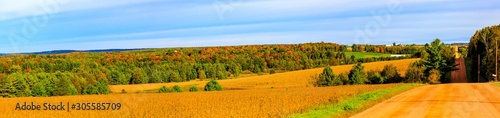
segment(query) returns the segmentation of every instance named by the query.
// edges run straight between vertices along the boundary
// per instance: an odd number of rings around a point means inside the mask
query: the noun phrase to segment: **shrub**
[[[173,86],[173,92],[183,92],[182,88],[178,85],[174,85],[176,86]]]
[[[277,72],[273,69],[271,69],[270,72],[270,74],[275,74]]]
[[[397,83],[401,82],[401,77],[399,73],[397,71],[397,67],[391,64],[389,65],[385,65],[384,68],[380,74],[383,77],[387,78],[387,81],[393,83]]]
[[[169,87],[164,86],[162,86],[159,90],[158,92],[161,93],[167,93],[172,91],[168,88]]]
[[[435,69],[434,69],[429,72],[429,76],[427,81],[432,84],[436,84],[440,83],[439,78],[440,80],[441,74],[441,72],[439,70]]]
[[[124,88],[123,90],[122,88],[121,93],[127,93]]]
[[[223,90],[222,86],[215,80],[213,79],[207,83],[204,90],[207,91],[221,91]]]
[[[383,84],[385,82],[386,78],[381,76],[381,75],[379,71],[371,70],[367,72],[367,76],[369,81],[370,81],[371,84]]]
[[[420,83],[425,81],[423,80],[427,80],[426,79],[424,71],[424,68],[422,67],[415,66],[413,65],[409,65],[411,66],[407,69],[406,74],[406,78],[405,82],[410,83]]]
[[[198,92],[198,87],[195,85],[194,85],[190,87],[189,91],[192,92]]]
[[[348,74],[344,73],[342,73],[338,75],[339,80],[341,80],[344,85],[348,85],[349,83],[349,79]]]

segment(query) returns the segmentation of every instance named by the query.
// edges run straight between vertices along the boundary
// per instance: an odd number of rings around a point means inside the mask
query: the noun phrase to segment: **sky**
[[[289,44],[313,42],[331,42],[343,44],[392,44],[393,42],[407,44],[424,44],[438,38],[447,43],[468,42],[475,31],[487,26],[500,24],[500,0],[352,0],[119,0],[0,0],[0,53],[10,53],[33,52],[56,50],[126,49],[135,48],[154,48],[240,45],[263,44]]]

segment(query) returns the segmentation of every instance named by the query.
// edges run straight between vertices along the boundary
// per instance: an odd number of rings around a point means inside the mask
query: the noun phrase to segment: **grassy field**
[[[392,54],[381,53],[365,52],[345,52],[346,56],[350,56],[349,57],[353,55],[357,58],[361,58],[376,57],[390,57],[391,55]]]
[[[318,69],[313,69],[297,71],[258,76],[247,77],[235,79],[219,80],[218,82],[223,86],[224,90],[241,90],[258,89],[281,88],[299,88],[312,86],[309,82],[311,75],[321,73],[323,70],[323,68],[316,68]],[[109,87],[113,93],[121,93],[123,89],[127,92],[138,92],[155,89],[159,89],[160,87],[165,86],[171,87],[175,85],[178,85],[184,88],[185,92],[190,87],[194,85],[198,86],[201,90],[208,81],[195,80],[195,81],[176,83],[161,83],[153,84],[131,85],[113,85]],[[399,73],[401,73],[403,77],[409,65],[420,59],[407,59],[405,60],[388,61],[367,63],[363,64],[365,67],[365,71],[372,70],[382,70],[384,66],[388,64],[392,64],[396,66]],[[332,66],[333,71],[337,74],[344,73],[348,73],[353,65],[344,65],[342,66]]]
[[[347,86],[325,87],[308,87],[304,88],[278,89],[245,90],[213,92],[198,92],[192,93],[188,92],[180,93],[169,93],[121,94],[99,95],[77,96],[51,97],[31,98],[0,98],[0,114],[4,117],[36,117],[41,116],[78,117],[285,117],[294,113],[302,113],[315,106],[339,103],[346,99],[362,93],[399,86],[401,84],[386,84],[382,85],[359,85]],[[15,111],[16,103],[23,103],[25,102],[38,104],[49,103],[58,103],[62,102],[66,105],[69,101],[69,104],[87,102],[91,103],[102,102],[107,102],[122,103],[121,110],[111,111],[82,111],[70,110],[70,112],[65,111]]]

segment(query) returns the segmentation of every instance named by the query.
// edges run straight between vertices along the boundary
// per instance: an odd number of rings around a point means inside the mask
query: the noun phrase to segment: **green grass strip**
[[[493,82],[493,85],[500,87],[500,82]]]
[[[305,113],[299,114],[293,114],[289,117],[296,118],[323,118],[338,117],[347,112],[351,112],[356,111],[360,112],[368,107],[372,107],[366,105],[375,105],[374,103],[370,104],[370,102],[374,102],[379,101],[382,99],[388,99],[393,96],[418,86],[421,86],[423,84],[403,84],[398,86],[390,88],[378,90],[370,92],[363,93],[347,99],[337,104],[323,105],[313,109]]]

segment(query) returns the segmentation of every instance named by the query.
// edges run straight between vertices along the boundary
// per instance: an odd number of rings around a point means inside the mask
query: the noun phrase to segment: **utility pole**
[[[478,54],[478,74],[477,79],[478,79],[477,81],[479,84],[480,80],[480,54]]]
[[[495,40],[496,44],[496,48],[495,53],[496,57],[495,60],[496,58],[495,65],[496,63],[495,68],[495,81],[499,81],[497,80],[498,76],[498,42],[499,41]]]

